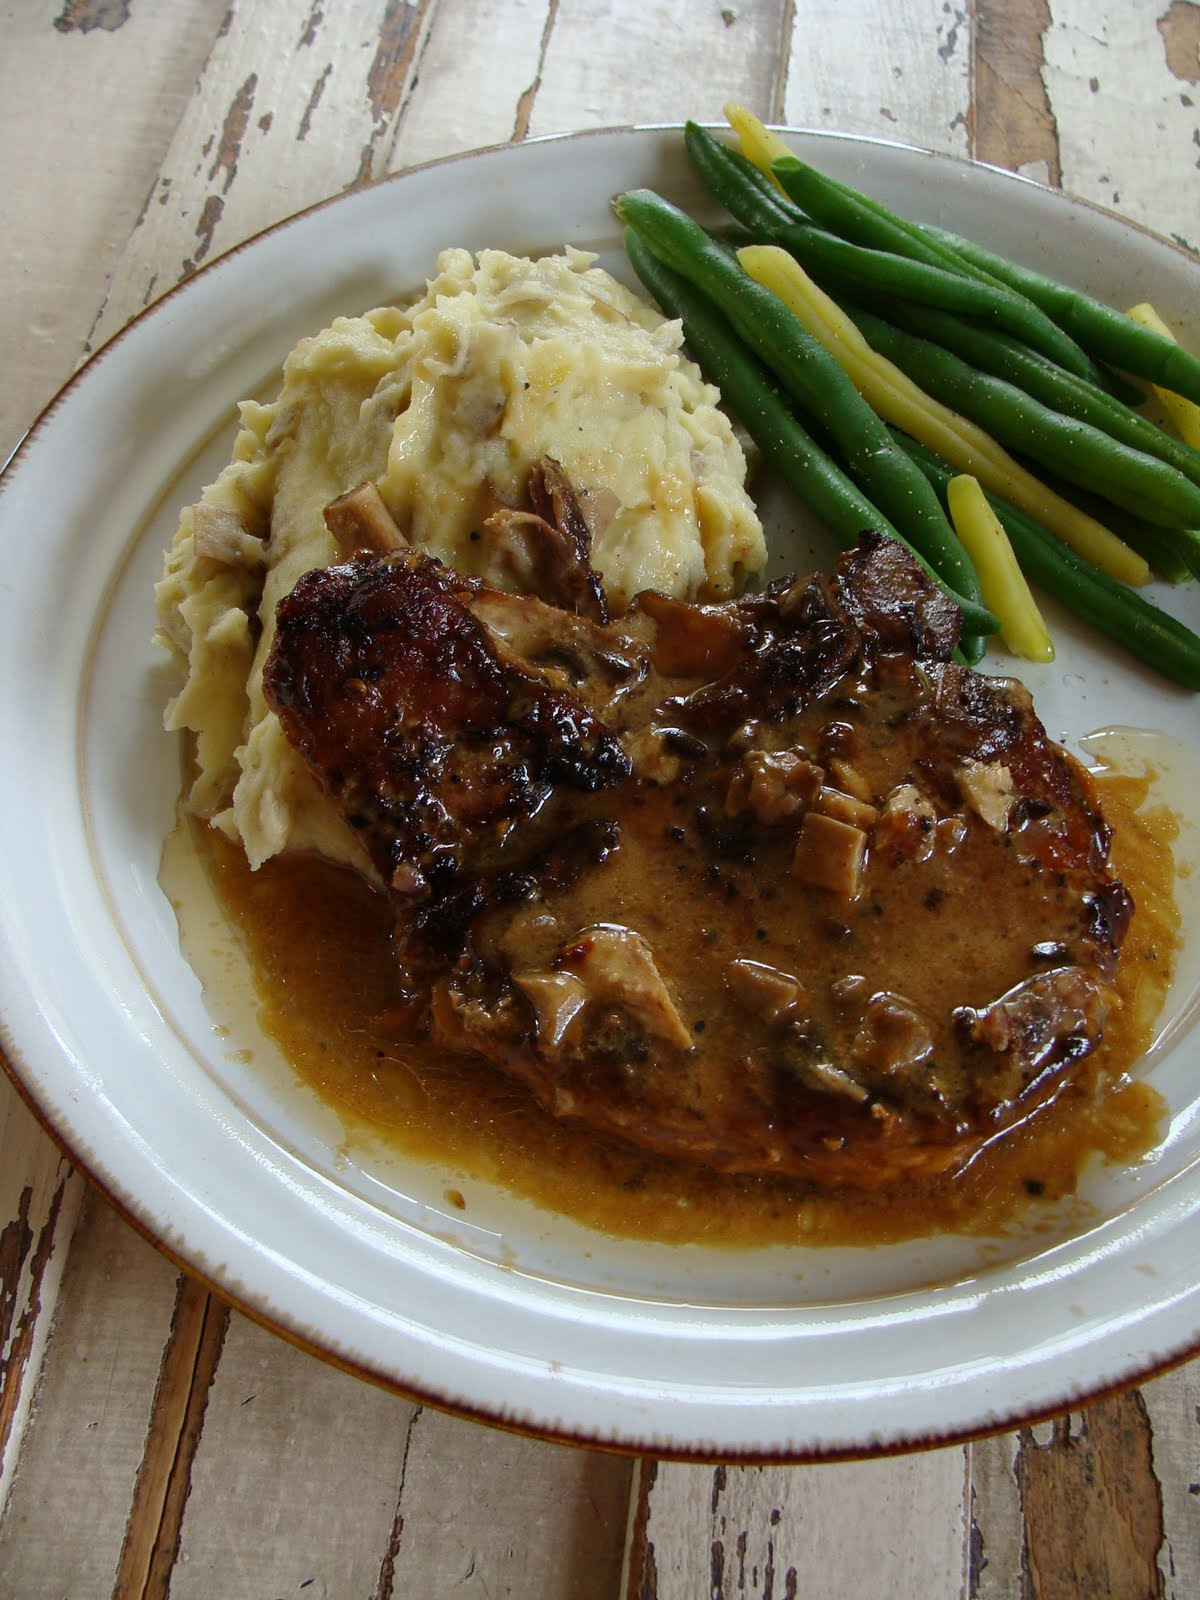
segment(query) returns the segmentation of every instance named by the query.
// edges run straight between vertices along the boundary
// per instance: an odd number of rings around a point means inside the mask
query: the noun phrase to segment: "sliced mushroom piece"
[[[809,997],[808,992],[797,977],[773,966],[748,959],[737,959],[725,968],[724,981],[735,1001],[747,1011],[762,1017],[771,1025],[797,1020],[807,1012]]]
[[[986,763],[967,759],[957,775],[959,787],[965,800],[987,825],[997,831],[1003,831],[1007,826],[1011,809],[1015,799],[1012,776],[1009,768],[996,761]]]
[[[607,607],[600,579],[590,563],[591,533],[572,487],[558,461],[544,456],[529,470],[528,489],[532,510],[502,507],[488,516],[483,525],[491,559],[505,572],[505,586],[597,622],[607,622]]]
[[[552,958],[553,970],[572,973],[584,986],[588,1003],[608,1003],[618,1006],[653,1036],[684,1050],[691,1048],[693,1042],[658,971],[649,943],[635,930],[616,924],[597,924],[582,929],[573,940]]]
[[[726,608],[682,602],[653,591],[647,591],[637,597],[637,611],[652,619],[655,626],[651,654],[656,670],[667,676],[704,676],[716,678],[729,671],[740,658],[745,646],[746,632],[744,624]]]
[[[868,837],[860,828],[810,810],[804,818],[792,857],[791,870],[794,876],[812,887],[827,889],[845,899],[852,899],[859,893]]]
[[[873,825],[878,815],[876,807],[849,794],[828,786],[822,786],[814,803],[814,809],[822,814],[865,830]]]
[[[324,510],[325,524],[341,549],[348,555],[364,548],[383,555],[409,548],[409,544],[388,509],[376,485],[369,480],[332,501]]]
[[[544,1049],[557,1050],[563,1043],[571,1026],[587,1004],[588,990],[580,978],[568,972],[545,971],[541,972],[514,973],[514,982],[528,998],[535,1012],[538,1044]]]
[[[201,501],[192,507],[194,548],[196,553],[221,565],[252,571],[265,565],[266,555],[263,540],[250,533],[241,517],[231,509]]]
[[[909,1074],[933,1053],[933,1038],[929,1023],[915,1005],[903,996],[884,990],[873,995],[867,1005],[852,1045],[852,1054],[856,1060],[871,1068],[885,1080]]]

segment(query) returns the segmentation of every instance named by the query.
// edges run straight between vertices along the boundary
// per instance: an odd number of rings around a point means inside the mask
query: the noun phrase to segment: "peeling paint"
[[[551,36],[558,17],[558,0],[549,0],[539,46],[538,60],[533,82],[522,93],[518,102],[511,141],[518,142],[526,137],[530,123],[534,104],[540,87]]]
[[[367,75],[367,97],[371,109],[375,132],[363,148],[354,185],[371,181],[375,176],[375,155],[382,137],[390,128],[410,83],[415,54],[424,34],[436,0],[415,0],[415,4],[401,0],[389,0],[379,25],[379,41]]]
[[[1061,186],[1062,174],[1058,129],[1043,79],[1045,63],[1044,38],[1052,23],[1048,0],[976,0],[973,34],[975,93],[973,99],[971,152],[976,158],[1016,171],[1035,161],[1044,161],[1051,185]]]
[[[114,33],[130,19],[130,0],[68,0],[61,13],[54,21],[53,27],[62,34],[78,31],[86,35],[96,29]]]
[[[966,19],[964,12],[955,11],[954,20],[947,32],[943,43],[937,47],[937,54],[944,64],[948,64],[958,48],[959,28],[965,23]],[[948,12],[950,8],[946,5],[943,9]]]
[[[308,17],[305,22],[298,44],[298,48],[313,46],[321,25],[326,18],[322,7],[321,0],[314,0],[312,8]]]
[[[1024,1525],[1024,1554],[1030,1590],[1042,1600],[1077,1600],[1078,1595],[1158,1595],[1157,1557],[1165,1539],[1161,1487],[1153,1469],[1151,1425],[1141,1395],[1135,1390],[1053,1423],[1049,1443],[1039,1444],[1032,1429],[1022,1429],[1015,1467]],[[1075,1530],[1085,1527],[1093,1532],[1087,1540],[1077,1539]]]
[[[3,1470],[33,1343],[36,1324],[41,1308],[41,1287],[54,1242],[67,1182],[64,1175],[52,1195],[44,1223],[35,1237],[30,1221],[33,1192],[28,1186],[21,1193],[17,1215],[0,1233],[0,1474]]]
[[[323,71],[313,87],[301,118],[296,137],[299,142],[304,141],[310,130],[312,119],[321,100],[327,82],[333,70],[332,63],[327,63]]]
[[[205,202],[195,231],[200,243],[193,255],[182,263],[181,276],[190,275],[209,253],[215,232],[224,210],[224,199],[219,195],[210,195]]]
[[[223,123],[216,155],[208,175],[210,181],[214,181],[219,173],[224,172],[225,178],[222,193],[227,194],[236,176],[241,147],[253,106],[258,81],[257,74],[251,73],[243,83],[232,100]]]
[[[1163,42],[1167,66],[1176,78],[1194,84],[1200,81],[1200,7],[1191,0],[1174,0],[1167,10],[1157,19],[1157,27]]]

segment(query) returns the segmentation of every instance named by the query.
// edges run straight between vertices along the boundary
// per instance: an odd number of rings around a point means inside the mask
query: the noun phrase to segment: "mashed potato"
[[[195,734],[196,764],[188,805],[243,845],[253,866],[284,849],[308,849],[362,867],[359,845],[310,778],[263,699],[260,676],[272,639],[275,606],[304,572],[342,559],[322,515],[330,500],[366,481],[374,482],[404,535],[448,564],[501,583],[480,525],[499,506],[522,504],[531,465],[545,455],[559,460],[593,523],[592,560],[616,610],[648,587],[681,598],[727,598],[763,568],[764,535],[745,487],[744,454],[710,387],[680,351],[681,330],[577,251],[535,261],[455,249],[440,256],[437,275],[415,304],[340,319],[288,355],[279,396],[271,405],[244,403],[232,461],[182,517],[156,593],[160,639],[176,656],[185,685],[168,709],[166,726]]]

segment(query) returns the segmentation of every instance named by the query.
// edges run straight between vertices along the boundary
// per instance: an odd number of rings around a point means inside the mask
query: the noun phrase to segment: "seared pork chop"
[[[948,1168],[1052,1095],[1100,1038],[1131,900],[1108,866],[1109,835],[1087,773],[1045,734],[1024,687],[953,663],[959,616],[896,543],[871,534],[826,577],[779,581],[762,593],[720,606],[688,605],[647,593],[614,622],[588,615],[576,583],[562,606],[500,592],[409,549],[310,573],[281,604],[264,687],[288,737],[363,842],[396,911],[397,947],[413,1021],[453,1049],[477,1052],[528,1086],[550,1112],[654,1151],[728,1171],[768,1172],[861,1187]]]

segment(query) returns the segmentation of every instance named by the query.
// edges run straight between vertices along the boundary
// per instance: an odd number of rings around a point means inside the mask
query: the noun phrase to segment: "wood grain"
[[[1170,6],[1149,0],[1050,0],[1051,22],[1044,39],[1046,93],[1059,133],[1062,186],[1069,192],[1112,208],[1193,250],[1200,250],[1200,182],[1196,176],[1200,125],[1192,79],[1178,70],[1185,25],[1178,10],[1163,31],[1157,26],[1160,16],[1170,18]],[[1173,37],[1175,43],[1169,63],[1168,48]]]
[[[1043,82],[1043,39],[1050,22],[1049,0],[976,0],[972,41],[972,79],[971,153],[978,159],[1060,185],[1062,176],[1056,123]]]
[[[0,1508],[11,1482],[71,1234],[82,1193],[81,1183],[59,1151],[51,1144],[6,1081],[0,1080],[0,1190]]]
[[[229,1308],[188,1275],[180,1275],[169,1335],[163,1356],[113,1590],[113,1600],[166,1600],[179,1543],[183,1515],[190,1489],[191,1468],[206,1413],[209,1389],[216,1375],[229,1319]]]
[[[0,276],[6,289],[0,309],[0,355],[6,380],[0,387],[0,462],[85,353],[107,279],[156,179],[186,96],[195,83],[226,10],[226,0],[189,0],[186,5],[136,7],[118,29],[85,24],[86,9],[73,18],[60,0],[27,0],[6,12],[7,45],[0,53],[0,190],[4,195],[7,226],[0,234]]]
[[[1031,1429],[1022,1430],[1015,1465],[1025,1527],[1023,1574],[1027,1576],[1031,1600],[1074,1600],[1081,1595],[1103,1595],[1115,1600],[1143,1600],[1158,1593],[1157,1557],[1163,1538],[1161,1490],[1153,1469],[1151,1437],[1145,1403],[1136,1391],[1094,1405],[1084,1413],[1055,1420],[1048,1441],[1039,1442]]]
[[[293,5],[285,13],[275,0],[233,0],[207,61],[184,108],[144,210],[120,254],[94,337],[106,338],[146,304],[203,263],[274,222],[384,172],[421,49],[439,0],[348,0],[335,8]]]
[[[54,1332],[43,1361],[32,1426],[28,1428],[0,1527],[0,1591],[7,1600],[39,1600],[58,1593],[82,1600],[111,1594],[175,1300],[177,1273],[105,1203],[90,1193],[85,1200],[62,1284]]]
[[[961,1448],[920,1453],[898,1459],[803,1467],[710,1467],[660,1463],[639,1480],[641,1502],[634,1516],[624,1600],[679,1600],[704,1593],[714,1600],[801,1594],[808,1600],[841,1600],[844,1595],[874,1593],[884,1570],[895,1594],[934,1600],[958,1600],[962,1587],[966,1533],[964,1460]]]
[[[947,0],[907,0],[903,5],[874,0],[848,6],[836,0],[807,0],[796,7],[782,107],[784,120],[798,126],[876,135],[960,155],[967,154],[970,98],[971,23],[968,5]]]
[[[802,1594],[810,1600],[836,1600],[843,1595],[872,1593],[885,1569],[896,1594],[921,1595],[927,1600],[957,1600],[962,1589],[965,1522],[962,1450],[937,1450],[890,1461],[865,1461],[813,1467],[694,1467],[663,1463],[643,1480],[641,1524],[626,1583],[626,1600],[682,1600],[685,1595],[711,1594],[713,1600]],[[851,1529],[845,1514],[852,1506],[860,1509]]]

